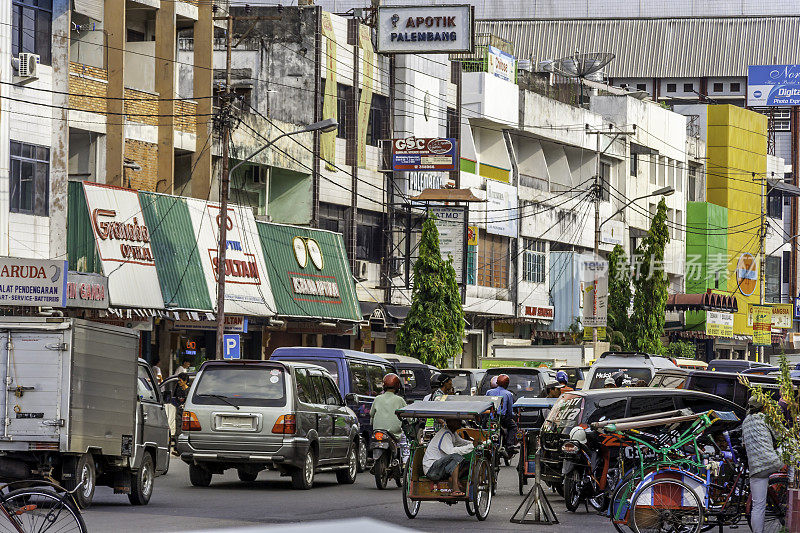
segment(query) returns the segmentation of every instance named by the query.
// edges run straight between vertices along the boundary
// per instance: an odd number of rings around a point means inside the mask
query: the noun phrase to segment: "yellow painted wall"
[[[738,290],[736,267],[742,253],[748,252],[758,259],[760,243],[759,232],[759,220],[763,204],[761,180],[766,174],[767,132],[767,116],[731,105],[709,105],[708,109],[707,152],[707,201],[728,208],[728,294],[736,294],[739,311],[734,317],[734,334],[752,335],[752,326],[748,326],[749,304],[759,303],[762,269],[758,268],[759,282],[751,297],[745,296]]]

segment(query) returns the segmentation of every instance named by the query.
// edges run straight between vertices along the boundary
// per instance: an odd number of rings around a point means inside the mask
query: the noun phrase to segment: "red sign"
[[[554,318],[554,307],[550,306],[526,306],[522,305],[521,308],[521,314],[525,317],[553,320]]]

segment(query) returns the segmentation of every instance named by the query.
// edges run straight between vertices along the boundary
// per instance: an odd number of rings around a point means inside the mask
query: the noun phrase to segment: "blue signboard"
[[[393,140],[392,171],[417,171],[421,170],[436,171],[453,171],[457,169],[457,140],[453,138],[411,138]]]
[[[747,106],[787,106],[800,105],[800,65],[760,65],[748,67],[748,83]]]
[[[225,334],[223,337],[223,359],[228,360],[237,360],[241,358],[240,349],[240,334]]]
[[[794,298],[794,318],[798,320],[800,320],[800,297],[796,297],[798,298]]]

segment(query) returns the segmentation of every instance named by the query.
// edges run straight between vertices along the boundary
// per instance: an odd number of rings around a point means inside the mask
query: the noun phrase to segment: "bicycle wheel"
[[[608,511],[613,525],[619,533],[627,533],[628,528],[623,529],[623,526],[628,526],[629,522],[628,510],[631,498],[635,489],[639,482],[639,478],[633,472],[629,472],[621,482],[617,485],[612,494]]]
[[[0,499],[0,518],[0,532],[29,533],[46,531],[50,533],[86,533],[87,530],[78,508],[69,500],[69,496],[61,496],[50,490],[39,488],[25,488],[12,491]]]
[[[703,507],[699,497],[691,487],[683,482],[675,479],[659,479],[650,482],[638,489],[631,503],[630,511],[632,527],[635,533],[698,533],[703,525]]]

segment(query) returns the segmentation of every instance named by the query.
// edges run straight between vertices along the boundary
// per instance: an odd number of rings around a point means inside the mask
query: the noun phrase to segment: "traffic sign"
[[[225,334],[223,337],[223,359],[228,360],[237,360],[241,358],[240,349],[240,334]]]

